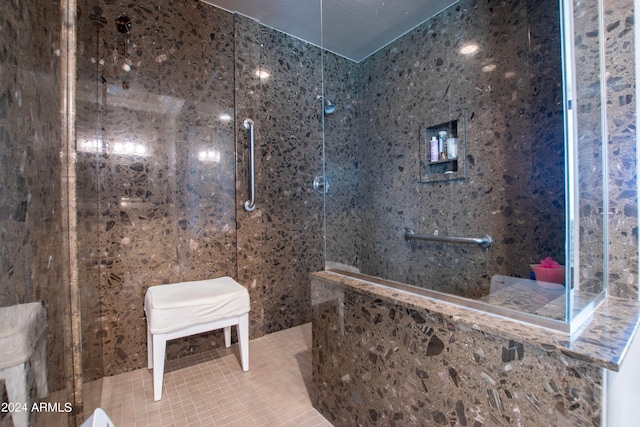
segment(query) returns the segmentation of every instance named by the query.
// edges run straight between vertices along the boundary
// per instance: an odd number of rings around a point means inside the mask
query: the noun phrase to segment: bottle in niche
[[[439,160],[439,142],[436,136],[432,136],[432,138],[430,142],[430,162],[434,162]]]
[[[448,157],[449,159],[453,159],[457,158],[458,155],[457,138],[449,138],[447,141],[447,145]]]
[[[447,146],[447,132],[445,131],[440,131],[439,134],[439,154],[440,160],[446,160],[448,159]]]

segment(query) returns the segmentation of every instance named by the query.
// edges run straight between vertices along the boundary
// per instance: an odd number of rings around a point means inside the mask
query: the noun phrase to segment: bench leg
[[[148,322],[147,323],[147,341],[148,365],[148,369],[152,369],[153,367],[153,345],[152,336],[150,332]]]
[[[238,317],[239,322],[236,328],[237,330],[239,345],[240,346],[241,362],[243,371],[249,371],[249,331],[248,322],[249,313],[246,313]]]
[[[41,337],[36,346],[33,356],[33,367],[35,375],[36,384],[37,398],[43,398],[48,395],[47,366],[46,345],[47,339],[46,335]]]
[[[164,369],[166,345],[166,334],[152,334],[153,350],[153,379],[154,401],[160,400],[162,395],[162,390]]]
[[[27,380],[27,363],[22,363],[2,370],[9,402],[19,406],[19,410],[12,412],[11,415],[14,427],[28,427],[29,423],[30,406],[31,402],[29,398],[29,394]],[[23,409],[27,409],[25,412]]]
[[[230,326],[228,327],[224,327],[224,333],[225,347],[228,348],[231,346],[231,328]]]

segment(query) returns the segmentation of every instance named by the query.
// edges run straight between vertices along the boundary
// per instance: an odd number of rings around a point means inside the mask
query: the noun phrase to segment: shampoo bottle
[[[440,131],[439,134],[439,148],[440,160],[446,160],[448,159],[447,146],[447,132],[445,131]]]
[[[439,142],[436,136],[432,136],[432,138],[430,142],[430,158],[431,162],[434,162],[439,160]]]
[[[449,159],[453,159],[457,158],[458,154],[457,138],[449,138],[447,142],[448,157]]]

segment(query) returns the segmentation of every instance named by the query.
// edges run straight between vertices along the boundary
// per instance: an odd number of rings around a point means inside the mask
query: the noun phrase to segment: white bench
[[[221,278],[153,286],[148,289],[145,296],[144,308],[147,319],[148,368],[153,370],[154,401],[161,400],[166,346],[166,341],[218,329],[224,328],[225,346],[231,346],[231,326],[236,325],[240,349],[242,369],[246,372],[249,368],[249,348],[248,316],[250,308],[250,302],[248,290],[228,276]]]

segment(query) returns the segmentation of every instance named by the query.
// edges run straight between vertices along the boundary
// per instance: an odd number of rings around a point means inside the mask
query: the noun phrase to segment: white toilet
[[[116,427],[103,409],[97,408],[92,414],[80,427]]]

